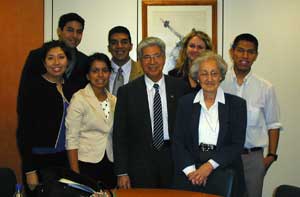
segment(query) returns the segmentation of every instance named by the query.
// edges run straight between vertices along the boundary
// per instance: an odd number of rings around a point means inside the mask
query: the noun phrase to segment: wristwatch
[[[269,153],[268,152],[267,156],[270,156],[274,158],[274,161],[276,161],[278,157],[278,155],[277,154]]]

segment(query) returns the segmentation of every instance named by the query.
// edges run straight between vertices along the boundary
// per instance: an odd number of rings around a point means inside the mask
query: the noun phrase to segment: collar
[[[95,94],[92,87],[90,83],[88,83],[85,88],[86,92],[87,95],[93,97],[95,97]],[[111,99],[115,96],[113,95],[112,95],[105,87],[105,92],[107,96],[108,99]]]
[[[224,92],[221,87],[218,87],[217,94],[215,99],[215,103],[218,102],[220,103],[225,104],[225,99]],[[198,103],[202,105],[205,103],[204,100],[203,90],[201,88],[196,95],[194,99],[193,103]]]
[[[250,80],[253,74],[252,70],[250,70],[250,71],[245,77],[243,80],[244,85],[245,84],[249,83]],[[237,78],[233,68],[233,67],[232,65],[230,75],[232,82],[238,83],[237,82]]]
[[[131,61],[133,60],[129,59],[128,62],[127,62],[123,65],[121,66],[123,73],[129,73],[131,69]],[[112,60],[111,60],[113,72],[117,73],[119,68],[121,68]]]
[[[144,75],[145,83],[148,90],[150,90],[154,88],[153,86],[154,84],[158,84],[161,90],[162,86],[163,88],[165,84],[165,78],[163,74],[162,78],[157,82],[153,82],[149,77],[146,76],[148,75]]]

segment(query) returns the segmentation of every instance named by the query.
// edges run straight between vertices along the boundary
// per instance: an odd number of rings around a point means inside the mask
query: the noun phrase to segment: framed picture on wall
[[[181,42],[184,36],[194,29],[206,32],[211,37],[215,49],[217,49],[217,0],[146,0],[142,0],[142,37],[153,36],[161,38],[166,44],[166,58],[167,56],[166,64],[164,68],[164,73],[166,73],[173,68],[174,68],[180,47]]]

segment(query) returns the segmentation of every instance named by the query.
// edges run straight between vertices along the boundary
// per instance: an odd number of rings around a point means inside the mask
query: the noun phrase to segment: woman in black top
[[[28,85],[24,91],[23,104],[20,108],[19,127],[22,134],[18,136],[19,143],[23,145],[20,149],[22,159],[23,171],[25,172],[27,185],[32,190],[36,187],[40,180],[39,173],[41,169],[52,167],[68,167],[68,161],[65,149],[65,131],[64,122],[66,110],[68,103],[64,96],[63,89],[63,85],[64,81],[63,76],[68,64],[71,59],[71,55],[67,47],[61,41],[53,41],[43,44],[43,52],[42,57],[44,65],[46,69],[46,73],[28,80]]]
[[[211,40],[207,34],[201,31],[197,31],[193,29],[190,33],[186,35],[183,41],[183,45],[178,57],[176,65],[174,69],[168,72],[169,75],[172,76],[176,77],[181,78],[187,82],[188,87],[189,87],[191,92],[197,91],[201,88],[200,87],[197,82],[192,79],[189,75],[189,71],[192,64],[192,61],[196,59],[196,57],[198,57],[200,53],[206,50],[212,50],[212,44]]]

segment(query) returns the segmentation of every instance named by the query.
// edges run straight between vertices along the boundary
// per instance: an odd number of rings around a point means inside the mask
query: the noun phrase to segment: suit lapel
[[[143,74],[141,67],[138,62],[136,62],[132,60],[131,61],[131,69],[129,79],[129,81],[131,81],[135,79]]]
[[[134,106],[138,108],[138,112],[137,115],[140,116],[144,116],[144,120],[146,120],[142,123],[136,123],[139,124],[144,124],[145,131],[144,131],[148,140],[152,143],[152,130],[150,113],[149,108],[148,98],[146,86],[144,76],[143,76],[137,79],[138,81],[136,88],[134,90],[133,94],[132,94],[134,98],[136,106]]]
[[[94,93],[89,83],[84,90],[85,95],[84,96],[89,105],[92,107],[95,112],[96,115],[101,117],[106,123],[110,123],[108,122],[112,121],[112,118],[106,119],[104,112],[101,108],[100,103]],[[110,99],[108,99],[110,103],[110,104],[112,103]],[[111,105],[111,110],[113,106]]]
[[[177,102],[176,93],[176,86],[175,88],[173,82],[172,84],[169,77],[165,75],[165,84],[167,105],[168,117],[168,123],[169,133],[169,137],[172,138],[173,128],[174,123],[175,120],[176,110],[175,110],[177,106],[176,107]]]
[[[222,142],[227,131],[228,117],[229,108],[228,105],[220,103],[218,103],[219,122],[220,126],[219,127],[219,134],[217,142],[217,148],[220,146],[218,145],[223,143]]]
[[[194,103],[192,107],[192,111],[191,115],[192,113],[191,120],[191,128],[193,140],[193,144],[196,146],[200,145],[199,144],[199,123],[201,111],[201,105],[198,103]]]

